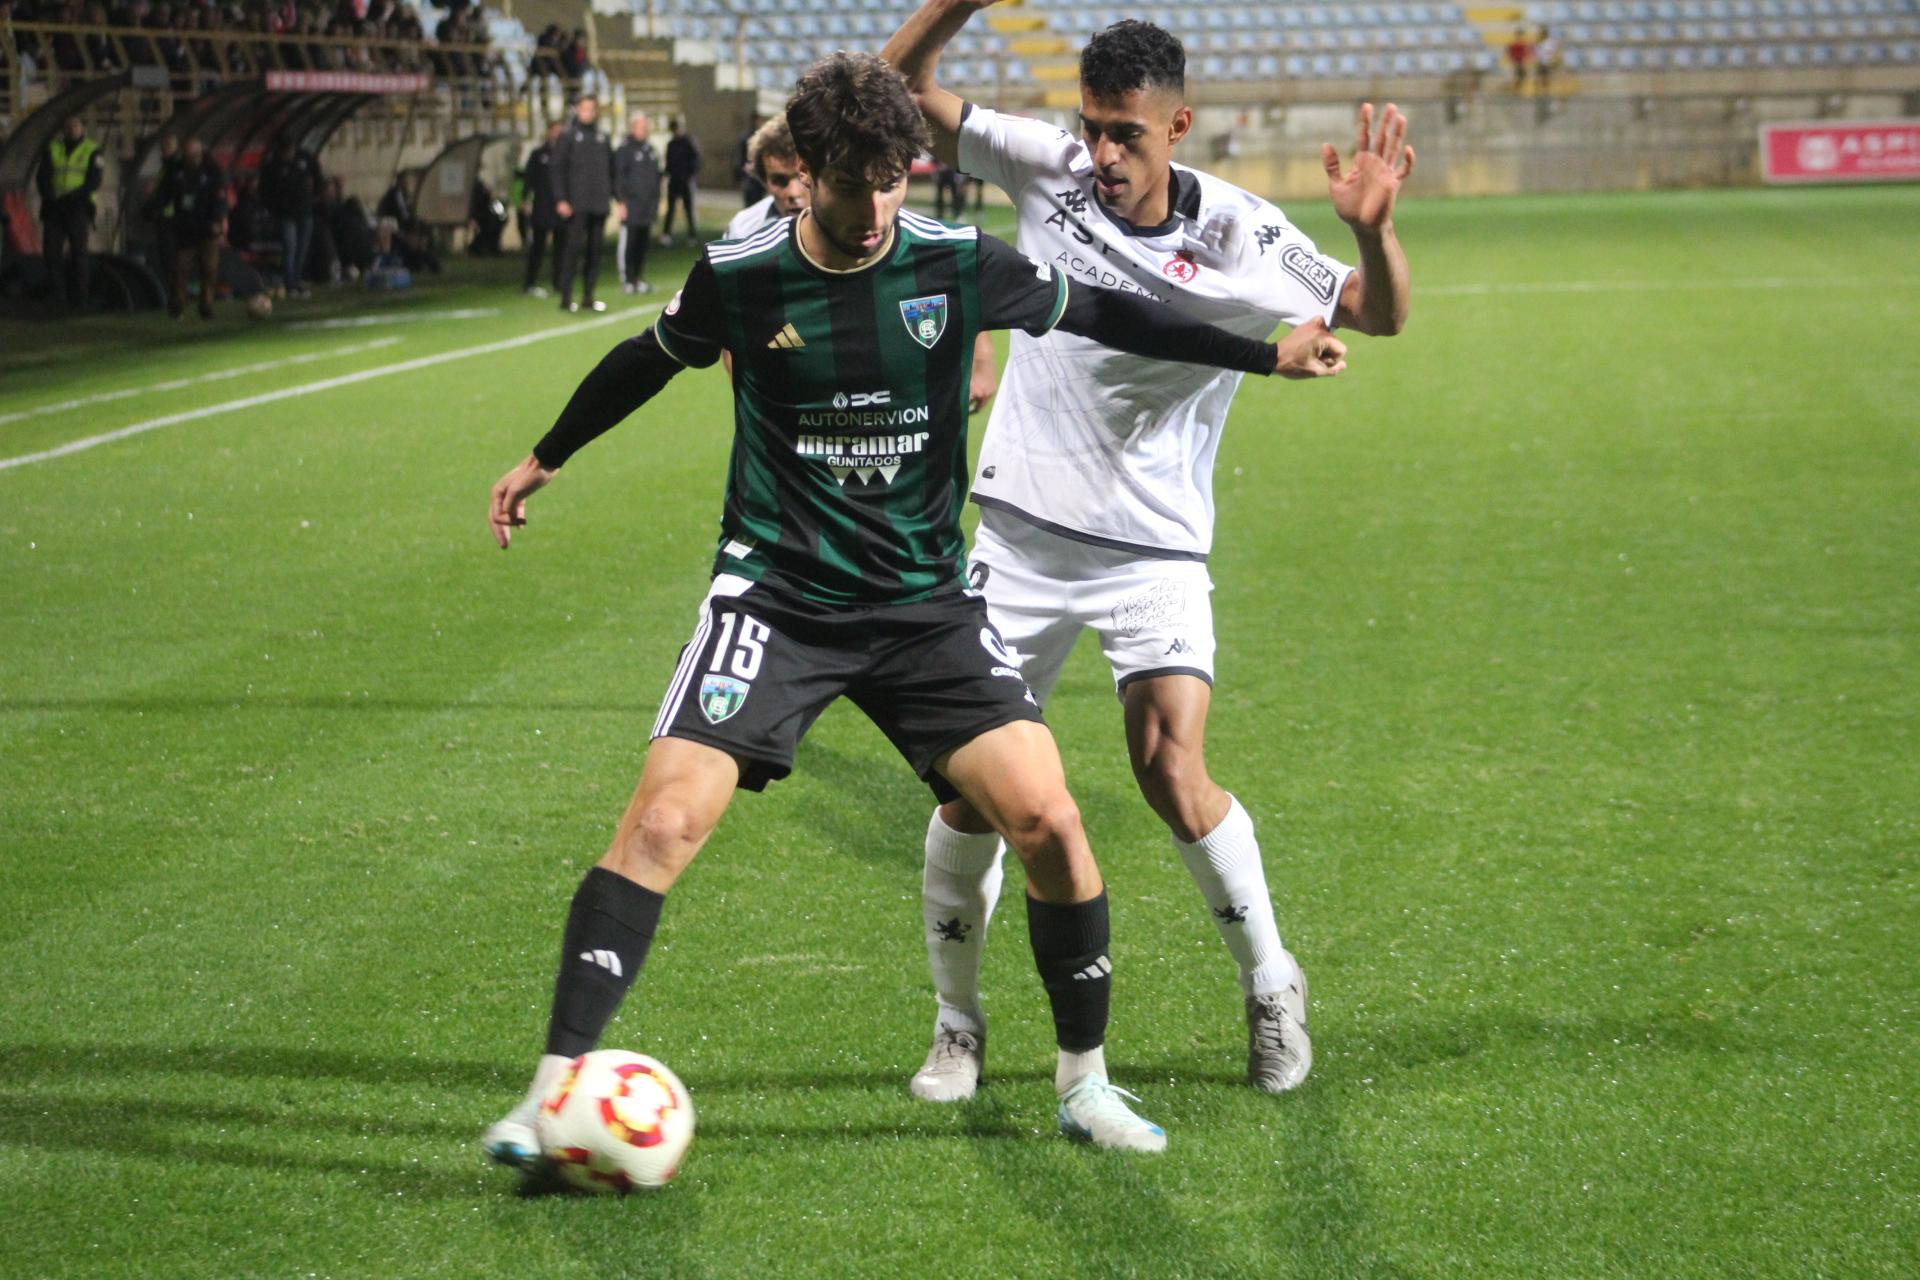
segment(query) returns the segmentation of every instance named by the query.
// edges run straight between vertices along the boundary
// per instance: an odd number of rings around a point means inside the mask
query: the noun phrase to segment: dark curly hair
[[[926,126],[901,74],[874,54],[839,51],[816,62],[801,76],[784,112],[797,154],[816,177],[830,170],[857,176],[877,186],[887,186],[907,172],[914,160],[931,146]]]
[[[1093,35],[1081,52],[1080,81],[1083,90],[1097,98],[1114,98],[1137,89],[1154,88],[1184,95],[1186,60],[1183,46],[1176,37],[1152,23],[1132,19],[1120,21]]]

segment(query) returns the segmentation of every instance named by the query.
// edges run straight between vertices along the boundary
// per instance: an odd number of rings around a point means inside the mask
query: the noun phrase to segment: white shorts
[[[1050,533],[1012,515],[984,508],[967,570],[970,584],[985,597],[991,620],[1018,661],[1028,686],[1044,705],[1083,627],[1096,630],[1119,692],[1134,681],[1152,676],[1188,674],[1213,683],[1215,641],[1210,604],[1211,581],[1204,562],[1153,558],[1130,551],[1097,546]]]

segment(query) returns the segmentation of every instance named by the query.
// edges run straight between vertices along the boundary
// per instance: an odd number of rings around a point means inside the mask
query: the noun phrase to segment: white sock
[[[1295,968],[1283,945],[1276,925],[1251,818],[1237,800],[1231,797],[1227,816],[1198,842],[1172,841],[1200,889],[1214,923],[1239,968],[1241,985],[1247,995],[1278,992],[1295,980]]]
[[[1071,1084],[1090,1073],[1098,1074],[1105,1080],[1107,1076],[1103,1045],[1083,1052],[1075,1052],[1060,1048],[1056,1069],[1056,1093],[1063,1095]]]
[[[542,1054],[524,1102],[537,1106],[558,1083],[573,1060],[563,1055]]]
[[[980,967],[988,923],[1003,885],[1003,843],[995,832],[977,835],[960,832],[946,823],[936,808],[927,831],[923,880],[923,919],[930,967],[938,1002],[937,1023],[978,1034],[986,1029],[979,988]]]

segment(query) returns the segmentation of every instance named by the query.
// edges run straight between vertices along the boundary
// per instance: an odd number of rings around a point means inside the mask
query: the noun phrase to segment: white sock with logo
[[[1237,800],[1229,796],[1230,808],[1225,818],[1197,842],[1189,843],[1175,837],[1171,840],[1201,891],[1211,917],[1239,969],[1241,985],[1248,995],[1279,992],[1296,979],[1295,966],[1283,947],[1276,923],[1251,818]]]
[[[995,832],[978,835],[961,832],[946,823],[936,808],[927,830],[923,879],[923,918],[929,963],[938,1001],[937,1023],[977,1034],[984,1031],[985,1021],[980,999],[979,976],[987,926],[1003,885],[1002,842]]]

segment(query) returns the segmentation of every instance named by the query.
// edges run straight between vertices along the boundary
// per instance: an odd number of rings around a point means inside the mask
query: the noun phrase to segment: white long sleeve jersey
[[[1212,368],[1142,359],[1057,331],[1037,339],[1016,333],[975,472],[974,499],[1061,535],[1165,558],[1204,559],[1211,548],[1214,516],[1212,474],[1225,420],[1241,374]],[[1330,324],[1350,267],[1322,254],[1273,204],[1201,171],[1173,165],[1170,218],[1161,226],[1136,229],[1104,212],[1094,195],[1094,163],[1083,140],[1044,122],[969,106],[958,136],[960,169],[998,185],[1013,199],[1018,215],[1018,246],[1030,259],[1055,266],[1073,282],[1149,294],[1185,315],[1258,340],[1317,316]]]

